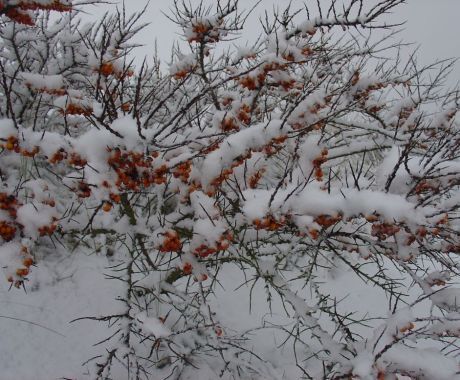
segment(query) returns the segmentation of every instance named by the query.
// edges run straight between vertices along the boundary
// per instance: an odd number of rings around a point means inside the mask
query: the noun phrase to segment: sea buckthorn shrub
[[[357,0],[281,12],[262,21],[262,36],[249,48],[238,37],[248,15],[235,0],[219,0],[210,6],[175,1],[171,18],[181,32],[186,49],[175,48],[168,68],[155,62],[133,66],[133,36],[142,29],[140,14],[129,16],[122,9],[89,26],[76,21],[84,5],[69,1],[5,1],[0,1],[0,94],[0,261],[7,286],[27,289],[27,281],[52,250],[60,255],[88,255],[97,244],[96,254],[107,260],[107,281],[120,280],[124,288],[117,312],[87,318],[108,323],[107,339],[99,343],[101,354],[86,363],[93,378],[160,379],[339,379],[454,378],[458,371],[455,342],[460,333],[458,276],[459,232],[460,139],[457,91],[443,93],[440,89],[450,63],[419,68],[412,59],[404,66],[395,60],[378,58],[381,52],[395,57],[398,46],[365,38],[376,28],[389,28],[385,16],[404,0],[384,0],[370,7]],[[241,306],[233,308],[242,315],[230,322],[218,307],[238,288],[243,287],[269,310],[261,321],[247,320]],[[384,313],[346,298],[359,286],[376,292],[380,303],[388,306]],[[275,358],[263,339],[276,340],[284,361]],[[230,269],[239,273],[229,289],[220,282]],[[50,12],[59,12],[60,18],[49,17]]]

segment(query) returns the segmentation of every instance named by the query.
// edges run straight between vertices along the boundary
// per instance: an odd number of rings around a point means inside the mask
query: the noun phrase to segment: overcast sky
[[[460,13],[460,0],[407,0],[407,4],[396,9],[390,19],[396,22],[407,21],[401,36],[404,41],[413,42],[421,47],[418,53],[420,61],[425,64],[438,59],[460,57],[460,24],[458,20]],[[143,21],[151,24],[137,37],[136,41],[146,45],[137,52],[139,57],[152,55],[155,38],[157,39],[160,57],[164,60],[168,60],[170,48],[174,40],[179,39],[177,27],[161,13],[171,13],[172,0],[151,0]],[[252,38],[257,31],[258,15],[262,14],[265,9],[272,9],[273,5],[283,8],[288,4],[290,0],[262,0],[248,23],[246,33],[243,38]],[[147,0],[126,0],[125,3],[128,10],[133,12],[141,9],[147,4]],[[107,10],[113,9],[116,5],[103,5],[89,11],[96,16]],[[456,66],[451,77],[453,81],[460,81],[460,61]],[[241,8],[249,8],[257,2],[253,0],[240,0]],[[304,3],[299,0],[292,0],[295,5]],[[187,0],[194,4],[198,4],[200,0]],[[111,0],[121,5],[122,1]],[[368,3],[376,0],[364,0]],[[310,0],[306,3],[313,3]]]

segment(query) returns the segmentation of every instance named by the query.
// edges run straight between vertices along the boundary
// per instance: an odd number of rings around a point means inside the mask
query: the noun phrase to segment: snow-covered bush
[[[371,30],[391,27],[380,19],[404,0],[385,0],[367,7],[359,0],[297,12],[292,9],[264,19],[263,34],[252,47],[236,45],[248,13],[239,9],[237,0],[217,1],[210,7],[177,2],[171,18],[181,29],[189,51],[176,49],[168,72],[156,62],[135,68],[132,63],[133,36],[143,27],[137,24],[141,14],[128,16],[121,10],[88,27],[78,20],[80,5],[58,0],[26,1],[0,1],[0,144],[0,236],[0,261],[7,283],[25,289],[35,267],[52,255],[98,255],[107,262],[107,280],[122,283],[116,310],[103,315],[81,316],[107,323],[107,339],[99,342],[100,354],[86,365],[93,379],[390,379],[405,378],[447,379],[458,378],[457,342],[460,331],[460,289],[453,286],[459,279],[460,139],[457,90],[442,92],[442,85],[451,62],[419,68],[412,57],[404,66],[399,60],[399,47],[389,39],[374,41]],[[248,299],[235,299],[232,293],[244,287]],[[369,297],[353,297],[358,290]]]

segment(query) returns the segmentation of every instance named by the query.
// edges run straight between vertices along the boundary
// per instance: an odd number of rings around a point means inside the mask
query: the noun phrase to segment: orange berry
[[[121,108],[124,112],[128,112],[130,110],[131,106],[132,105],[128,102],[125,103],[124,102],[121,106]]]
[[[400,332],[403,333],[407,332],[408,331],[413,330],[415,328],[415,324],[411,322],[404,326],[405,327],[400,328]]]
[[[24,277],[28,275],[29,273],[29,269],[27,268],[20,268],[16,270],[16,275],[22,277]]]
[[[102,207],[102,208],[104,212],[108,212],[112,209],[113,205],[111,202],[104,202],[103,206]]]
[[[365,218],[368,222],[374,222],[378,220],[378,217],[376,215],[370,214],[372,215],[366,215]]]
[[[311,229],[308,231],[312,239],[317,240],[319,236],[319,231],[316,229]]]
[[[183,266],[182,270],[184,274],[186,274],[187,275],[192,273],[192,269],[193,269],[192,265],[190,263],[186,262]]]
[[[109,197],[110,197],[111,200],[115,203],[120,203],[121,201],[121,196],[118,194],[110,193]]]
[[[99,69],[99,71],[102,75],[107,76],[108,76],[114,73],[114,68],[112,63],[108,62],[109,63],[102,63]]]
[[[14,143],[9,140],[8,140],[6,144],[6,149],[11,151],[12,150],[14,149]]]
[[[22,262],[24,266],[28,268],[32,265],[33,265],[34,262],[32,258],[28,257],[29,258],[25,258]]]

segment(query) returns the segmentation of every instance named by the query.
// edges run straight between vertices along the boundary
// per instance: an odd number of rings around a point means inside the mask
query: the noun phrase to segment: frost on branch
[[[167,379],[301,378],[328,379],[456,378],[458,367],[455,350],[450,349],[459,335],[460,290],[455,285],[458,278],[460,180],[458,93],[439,91],[451,63],[421,67],[379,61],[374,54],[384,48],[388,57],[396,53],[382,41],[373,45],[355,34],[355,28],[389,28],[384,15],[403,1],[385,0],[367,9],[361,1],[351,0],[343,7],[311,8],[295,15],[292,9],[265,20],[262,35],[252,47],[230,47],[248,16],[235,1],[219,1],[211,7],[176,2],[171,18],[182,31],[188,52],[175,49],[170,67],[164,69],[157,63],[132,67],[131,53],[140,15],[127,16],[122,10],[92,26],[76,22],[71,2],[2,2],[0,65],[4,75],[0,87],[0,234],[2,241],[0,260],[6,284],[28,288],[27,280],[34,279],[34,266],[48,261],[51,255],[98,255],[107,265],[107,278],[122,283],[116,310],[105,315],[75,316],[108,323],[107,339],[99,342],[100,354],[86,364],[93,378]],[[34,13],[30,23],[13,15],[11,11]],[[45,16],[50,9],[63,13],[58,21]],[[331,32],[344,34],[342,39],[331,38]],[[239,290],[245,296],[232,298]]]

